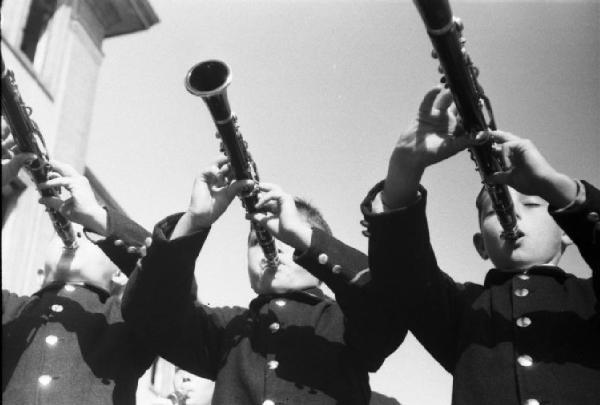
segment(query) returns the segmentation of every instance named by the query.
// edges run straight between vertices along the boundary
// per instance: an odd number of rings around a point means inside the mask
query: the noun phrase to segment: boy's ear
[[[480,256],[483,260],[488,260],[489,256],[486,250],[483,238],[481,233],[478,232],[473,235],[473,243],[475,248]]]
[[[561,233],[561,252],[564,252],[567,247],[573,244],[573,242],[569,236],[563,231]]]

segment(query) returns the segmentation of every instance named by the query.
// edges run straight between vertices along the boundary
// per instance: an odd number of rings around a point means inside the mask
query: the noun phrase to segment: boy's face
[[[62,242],[58,236],[54,236],[49,245],[45,260],[45,282],[58,281],[81,281],[88,282],[108,290],[113,275],[118,269],[103,252],[99,247],[95,245],[82,235],[82,230],[75,224],[73,224],[78,235],[77,241],[79,246],[74,250],[64,249]]]
[[[318,286],[321,282],[306,270],[293,261],[294,248],[276,240],[276,246],[278,250],[279,265],[275,268],[270,268],[267,264],[263,251],[259,244],[254,231],[251,231],[248,240],[248,270],[251,287],[257,294],[280,293],[292,290],[300,290]]]
[[[548,202],[537,196],[527,196],[509,188],[510,193],[513,199],[518,226],[524,235],[514,241],[506,240],[501,238],[502,228],[493,209],[490,197],[485,191],[481,197],[479,220],[481,233],[474,235],[475,246],[482,258],[491,260],[495,267],[501,269],[524,269],[533,265],[548,264],[557,264],[565,247],[571,242],[555,222],[548,212]]]

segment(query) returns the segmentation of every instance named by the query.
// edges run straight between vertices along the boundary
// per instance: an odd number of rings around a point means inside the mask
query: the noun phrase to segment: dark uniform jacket
[[[247,404],[369,404],[368,371],[376,370],[386,356],[394,350],[405,337],[406,327],[389,323],[375,301],[370,301],[368,288],[370,278],[366,256],[315,228],[310,249],[294,258],[297,263],[328,283],[337,296],[338,302],[327,297],[317,288],[283,294],[257,296],[250,304],[249,308],[233,307],[212,308],[198,303],[182,292],[189,291],[193,279],[196,258],[208,234],[207,230],[172,240],[167,240],[179,216],[173,216],[156,225],[152,244],[140,267],[132,275],[123,297],[123,314],[128,323],[134,325],[156,348],[161,357],[195,374],[216,381],[212,404],[240,405]]]
[[[31,296],[21,296],[2,290],[2,404],[21,405],[48,404],[57,405],[134,404],[138,379],[153,361],[154,354],[138,341],[122,319],[119,298],[108,294],[105,290],[81,283],[50,283]],[[127,218],[108,208],[109,237],[98,244],[124,273],[130,274],[138,257],[125,251],[129,245],[141,245],[149,233]],[[121,238],[126,244],[121,247],[115,247],[113,241]]]
[[[421,199],[410,207],[379,214],[371,214],[371,200],[382,187],[381,183],[371,191],[362,206],[371,236],[369,243],[369,257],[374,283],[386,283],[396,298],[397,306],[405,312],[410,330],[430,353],[454,377],[452,404],[526,404],[583,405],[600,404],[600,317],[599,313],[600,243],[598,216],[600,209],[600,192],[585,182],[587,201],[576,212],[550,213],[572,239],[593,271],[593,279],[580,279],[553,266],[536,266],[526,271],[509,271],[490,270],[483,285],[455,282],[439,269],[430,243],[425,213],[426,192],[421,188]]]

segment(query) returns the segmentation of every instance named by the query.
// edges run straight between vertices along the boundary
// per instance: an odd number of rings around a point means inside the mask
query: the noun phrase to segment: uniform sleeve
[[[3,325],[15,319],[20,313],[22,308],[31,300],[31,296],[20,296],[7,290],[2,289],[2,323]]]
[[[156,225],[153,235],[153,241],[146,256],[131,275],[124,293],[122,310],[125,321],[152,347],[156,349],[157,354],[176,365],[205,378],[215,379],[223,345],[223,334],[228,324],[244,310],[237,308],[218,308],[212,309],[198,302],[194,294],[194,270],[197,257],[209,231],[208,229],[178,238],[169,241],[170,235],[181,215],[179,214],[167,218]]]
[[[337,302],[341,305],[347,302],[352,302],[362,287],[370,282],[370,274],[367,256],[361,252],[345,244],[318,228],[313,227],[311,246],[304,252],[296,251],[294,258],[297,263],[323,282],[335,293]]]
[[[408,207],[379,214],[372,214],[371,203],[384,186],[382,181],[370,191],[361,206],[367,226],[369,237],[369,263],[372,275],[374,288],[379,292],[387,308],[401,318],[406,319],[409,329],[439,363],[451,372],[454,366],[456,354],[457,329],[460,315],[469,302],[468,293],[463,285],[456,283],[447,275],[439,269],[430,241],[425,211],[427,195],[425,188],[420,188],[421,198],[415,203]]]
[[[347,245],[317,228],[313,228],[313,234],[310,247],[306,252],[295,255],[295,261],[325,283],[333,292],[345,318],[345,342],[362,356],[367,369],[372,372],[377,370],[381,365],[386,357],[394,351],[404,339],[407,333],[407,329],[405,323],[396,319],[392,320],[389,312],[384,311],[378,296],[371,287],[371,279],[367,256],[361,252]]]
[[[126,250],[130,247],[134,247],[138,248],[144,245],[145,239],[151,236],[150,232],[125,215],[110,207],[106,207],[107,217],[108,236],[94,243],[101,248],[110,260],[125,274],[129,276],[135,267],[140,257],[138,253],[131,253]],[[122,240],[123,244],[116,247],[114,243],[117,240]],[[91,231],[86,229],[86,236]]]
[[[597,297],[600,297],[600,190],[585,181],[581,181],[585,189],[586,200],[580,206],[574,209],[557,213],[550,209],[550,213],[558,224],[568,235],[573,241],[578,248],[583,258],[590,267],[592,271],[593,283],[595,291]]]

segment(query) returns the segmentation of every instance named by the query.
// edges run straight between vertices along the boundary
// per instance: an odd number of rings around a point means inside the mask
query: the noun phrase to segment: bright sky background
[[[385,175],[389,155],[398,135],[414,117],[422,95],[439,81],[436,61],[430,57],[431,45],[416,9],[410,1],[244,1],[150,0],[161,21],[148,31],[104,41],[105,56],[98,88],[87,164],[134,219],[149,228],[168,214],[186,209],[194,176],[219,154],[214,126],[203,100],[186,92],[182,82],[190,66],[213,57],[227,62],[234,75],[228,91],[230,101],[263,180],[281,185],[285,190],[312,200],[323,212],[338,238],[366,253],[367,239],[361,235],[359,204],[369,189]],[[592,1],[469,2],[452,1],[454,13],[464,20],[468,51],[481,72],[480,82],[491,99],[499,128],[531,138],[557,169],[600,185],[600,62],[600,2]],[[432,240],[440,265],[457,280],[481,282],[490,264],[480,260],[470,242],[477,226],[474,202],[480,180],[466,152],[427,171],[423,182],[430,192],[428,211]],[[200,298],[211,305],[246,305],[253,296],[246,277],[246,240],[248,226],[239,202],[235,202],[214,227],[196,265]],[[398,399],[403,404],[449,404],[452,378],[436,364],[411,336],[372,378],[373,389]],[[562,261],[564,268],[585,277],[590,273],[573,248]]]

